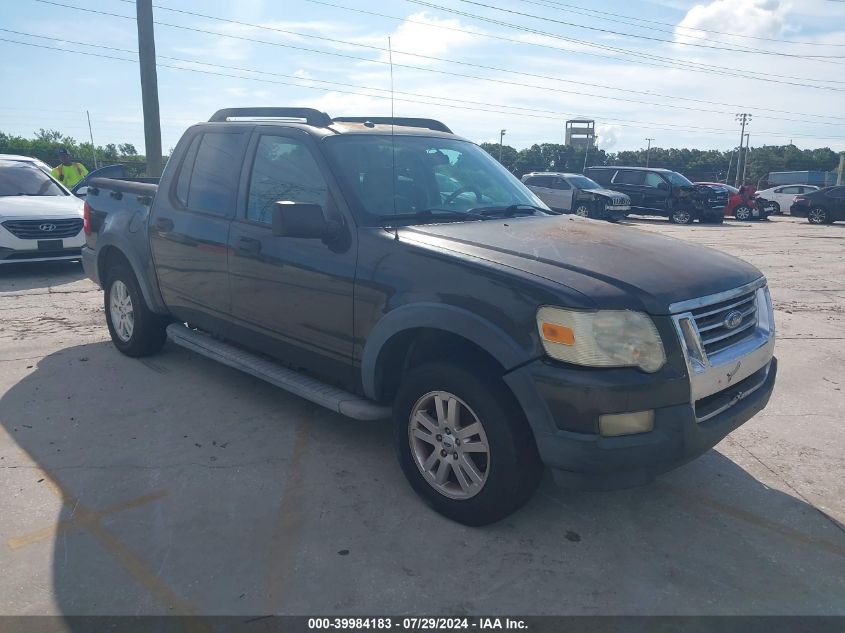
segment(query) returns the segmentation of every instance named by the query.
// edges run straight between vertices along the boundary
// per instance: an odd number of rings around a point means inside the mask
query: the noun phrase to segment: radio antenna
[[[397,215],[396,204],[396,179],[397,181],[395,158],[394,110],[394,82],[392,54],[392,46],[391,37],[388,35],[389,68],[390,70],[390,101],[391,115],[390,119],[391,125],[391,156],[392,160],[391,179],[392,202],[395,217]],[[394,221],[394,240],[399,240],[398,229]]]

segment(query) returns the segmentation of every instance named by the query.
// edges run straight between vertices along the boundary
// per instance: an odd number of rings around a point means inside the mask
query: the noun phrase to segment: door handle
[[[164,232],[168,232],[173,230],[174,226],[173,221],[169,218],[164,217],[160,217],[156,219],[155,226],[157,230]]]
[[[239,253],[252,255],[260,253],[261,248],[261,242],[257,239],[245,237],[241,237],[238,242],[237,246],[237,250]]]

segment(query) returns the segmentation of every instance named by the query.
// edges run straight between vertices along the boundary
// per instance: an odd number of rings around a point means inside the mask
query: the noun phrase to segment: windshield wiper
[[[506,217],[511,217],[518,214],[532,215],[537,211],[547,213],[547,210],[535,205],[525,204],[520,203],[507,206],[500,206],[478,207],[469,210],[475,212],[485,217],[501,213]]]
[[[378,215],[380,221],[389,223],[393,221],[414,220],[421,220],[425,221],[439,219],[461,219],[470,218],[480,220],[485,220],[489,218],[472,210],[465,212],[449,209],[435,208],[431,208],[411,213],[405,213],[393,215],[389,214]]]

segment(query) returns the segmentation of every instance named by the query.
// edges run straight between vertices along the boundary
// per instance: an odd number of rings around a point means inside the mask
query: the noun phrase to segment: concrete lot
[[[0,614],[262,614],[266,613],[593,614],[845,614],[845,224],[817,227],[790,217],[764,223],[677,227],[658,221],[631,221],[639,226],[724,250],[758,265],[770,279],[778,320],[779,381],[769,407],[703,457],[643,488],[609,493],[572,493],[555,488],[548,476],[532,502],[519,513],[495,526],[475,530],[446,521],[423,506],[406,484],[394,459],[388,425],[347,420],[242,374],[168,344],[162,354],[139,362],[120,355],[108,341],[100,291],[83,276],[78,263],[0,267]]]

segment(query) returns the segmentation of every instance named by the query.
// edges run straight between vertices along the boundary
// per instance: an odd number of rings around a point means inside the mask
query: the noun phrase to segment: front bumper
[[[560,389],[556,397],[553,389],[542,389],[559,379],[560,368],[544,361],[536,361],[505,376],[505,380],[517,396],[530,421],[542,461],[553,470],[556,482],[564,487],[592,490],[623,488],[646,484],[658,475],[681,465],[704,453],[766,406],[773,389],[777,372],[777,360],[773,357],[764,367],[722,394],[730,401],[736,399],[732,405],[704,421],[698,421],[693,404],[689,401],[660,406],[653,398],[660,393],[664,402],[678,397],[678,385],[670,383],[661,388],[657,385],[637,385],[626,391],[619,387],[581,385],[574,391],[583,393],[591,405],[574,408],[568,399],[569,389]],[[655,408],[654,431],[619,437],[605,437],[595,433],[575,432],[558,428],[572,423],[574,417],[581,415],[595,420],[600,412]],[[752,384],[757,387],[738,397],[745,384]]]
[[[80,258],[80,249],[84,242],[84,235],[81,229],[78,234],[53,240],[48,232],[36,239],[21,239],[0,224],[0,265],[16,263],[72,260]],[[45,220],[46,224],[52,220]],[[9,218],[13,221],[18,218]]]

